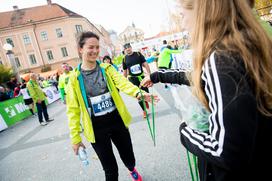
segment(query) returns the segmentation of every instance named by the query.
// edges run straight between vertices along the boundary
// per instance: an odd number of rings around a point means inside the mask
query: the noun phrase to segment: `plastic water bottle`
[[[84,166],[88,166],[89,164],[88,156],[86,151],[83,147],[79,147],[78,153],[79,159],[83,164]]]

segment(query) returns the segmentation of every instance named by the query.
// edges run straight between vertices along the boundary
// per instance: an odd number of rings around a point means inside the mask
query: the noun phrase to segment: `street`
[[[67,121],[65,104],[64,106],[60,100],[48,106],[49,116],[55,119],[46,126],[40,126],[37,116],[33,116],[20,122],[7,130],[0,132],[0,181],[27,181],[31,180],[46,181],[81,181],[85,180],[100,181],[104,181],[104,173],[100,163],[94,151],[84,139],[84,143],[88,148],[90,163],[89,167],[84,167],[72,150],[69,137],[69,131]],[[133,118],[130,129],[136,161],[136,167],[143,177],[144,181],[176,181],[180,180],[187,181],[191,180],[187,162],[185,149],[180,143],[178,130],[180,122],[178,112],[174,107],[174,102],[172,97],[170,91],[165,89],[163,84],[154,85],[153,93],[159,95],[160,101],[155,107],[156,135],[156,146],[154,147],[149,131],[147,123],[142,117],[142,112],[137,100],[126,95],[121,94]],[[119,168],[119,181],[127,181],[131,180],[129,173],[123,164],[119,156],[117,151],[114,146],[115,154]],[[150,121],[152,122],[152,116],[149,114]]]

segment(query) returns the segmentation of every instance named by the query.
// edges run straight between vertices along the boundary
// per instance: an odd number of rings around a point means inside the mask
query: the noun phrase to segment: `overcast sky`
[[[100,24],[108,30],[111,29],[115,30],[118,34],[122,32],[127,26],[132,24],[133,21],[136,27],[142,29],[145,33],[145,38],[150,37],[155,35],[161,31],[166,29],[168,25],[169,12],[174,10],[174,0],[52,0],[52,3],[57,3],[89,19],[93,23]],[[48,2],[45,0],[0,0],[0,12],[13,10],[12,6],[16,5],[20,8],[18,9],[35,6],[44,5]],[[1,22],[1,16],[0,19]]]

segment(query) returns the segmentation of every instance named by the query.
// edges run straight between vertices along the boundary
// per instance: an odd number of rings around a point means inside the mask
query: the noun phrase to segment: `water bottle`
[[[83,147],[79,147],[78,153],[79,159],[83,164],[85,166],[89,165],[88,156],[86,151]]]

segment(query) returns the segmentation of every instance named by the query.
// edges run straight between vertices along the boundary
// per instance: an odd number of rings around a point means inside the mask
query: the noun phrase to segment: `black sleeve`
[[[151,74],[150,77],[151,81],[154,83],[159,83],[157,82],[166,83],[178,84],[180,85],[182,84],[190,86],[188,85],[190,85],[189,81],[186,76],[186,73],[184,71],[177,69],[169,69],[167,70],[164,69],[160,70]]]
[[[209,131],[206,133],[200,132],[192,129],[183,123],[180,127],[180,138],[183,145],[191,152],[197,156],[219,167],[229,170],[235,170],[246,166],[254,152],[256,133],[258,128],[257,111],[257,107],[256,100],[251,87],[249,79],[246,75],[246,72],[240,72],[236,65],[233,66],[232,62],[236,62],[229,58],[217,56],[214,52],[209,59],[205,63],[203,67],[202,78],[205,84],[204,91],[208,101],[211,114],[209,117]],[[240,68],[244,66],[241,64]]]
[[[122,62],[123,70],[126,70],[127,68],[125,61],[126,57],[124,57]]]

